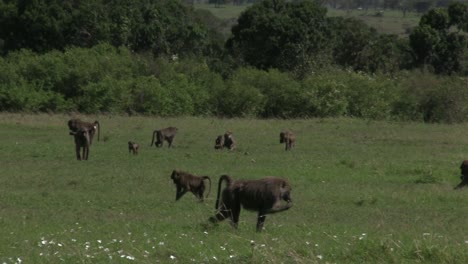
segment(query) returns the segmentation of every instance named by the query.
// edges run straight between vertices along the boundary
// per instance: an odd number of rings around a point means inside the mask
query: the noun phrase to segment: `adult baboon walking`
[[[132,153],[132,151],[134,155],[138,154],[139,144],[135,143],[136,142],[129,141],[128,143],[129,153]]]
[[[290,131],[284,131],[280,132],[280,143],[285,143],[285,150],[291,150],[295,145],[296,138],[294,133]]]
[[[453,189],[458,189],[463,187],[467,185],[468,185],[468,160],[464,160],[461,165],[460,167],[461,171],[461,177],[460,175],[461,182]]]
[[[73,132],[77,132],[80,128],[84,127],[88,129],[90,133],[90,144],[92,144],[92,142],[94,135],[97,130],[98,134],[98,141],[100,141],[100,132],[101,128],[100,124],[97,120],[93,123],[85,122],[79,119],[71,119],[68,121],[68,125],[70,132],[71,136]]]
[[[165,140],[169,143],[168,147],[170,148],[175,137],[178,131],[178,128],[174,127],[169,127],[159,130],[155,130],[153,133],[152,141],[150,146],[152,146],[155,141],[155,137],[156,139],[155,147],[162,147],[163,145],[164,140]]]
[[[224,135],[224,140],[223,147],[228,148],[230,150],[234,150],[236,147],[236,142],[231,131],[227,131]]]
[[[204,197],[205,185],[204,180],[209,180],[209,189],[206,198],[209,194],[211,189],[211,180],[209,176],[196,176],[186,172],[178,170],[173,170],[172,175],[171,173],[171,178],[176,186],[176,201],[180,199],[185,193],[189,191],[193,193],[200,201],[204,201]]]
[[[71,131],[70,134],[74,136],[76,155],[77,159],[80,160],[88,160],[90,144],[91,133],[89,129],[86,127],[81,127],[75,132]],[[83,149],[82,154],[82,156],[80,156],[80,152],[81,148]]]
[[[240,180],[234,181],[229,175],[222,175],[219,180],[217,198],[215,208],[217,211],[215,216],[208,219],[214,223],[230,218],[232,227],[237,228],[241,206],[245,209],[258,212],[256,229],[258,233],[263,229],[264,223],[266,219],[266,215],[281,212],[287,210],[292,207],[291,190],[291,186],[285,179],[274,177],[268,177],[256,180]],[[220,198],[221,187],[223,180],[228,184],[222,192],[221,201]],[[287,203],[282,205],[280,201],[285,200]]]

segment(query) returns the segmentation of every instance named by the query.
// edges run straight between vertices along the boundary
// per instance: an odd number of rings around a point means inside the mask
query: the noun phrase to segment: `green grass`
[[[81,116],[88,121],[99,120],[102,126],[101,142],[93,141],[89,161],[75,161],[73,139],[68,134],[66,123],[72,116],[13,114],[2,113],[0,118],[0,263],[14,263],[20,259],[26,263],[317,263],[468,263],[468,233],[466,229],[468,189],[454,191],[453,187],[459,182],[459,165],[468,154],[467,124],[451,125],[435,125],[415,123],[383,122],[348,119],[273,120],[198,118],[163,118],[108,116]],[[270,175],[286,177],[292,182],[294,207],[288,211],[267,217],[264,233],[255,233],[256,214],[242,210],[239,230],[232,230],[227,221],[211,227],[207,220],[213,213],[218,176],[226,173],[237,179],[252,179]],[[213,178],[212,192],[205,203],[199,203],[191,193],[175,203],[175,188],[170,179],[171,171],[176,168]],[[152,130],[172,125],[180,128],[172,149],[150,147]],[[215,136],[231,129],[238,143],[238,150],[233,152],[213,150]],[[279,142],[279,131],[286,128],[295,131],[298,139],[296,149],[287,153]],[[127,143],[131,139],[141,144],[140,154],[136,156],[128,154]]]
[[[372,9],[366,10],[349,10],[351,11],[334,9],[328,8],[328,16],[335,17],[333,16],[352,17],[359,19],[363,21],[368,25],[376,29],[379,33],[388,34],[395,34],[403,37],[405,36],[407,37],[413,28],[418,25],[421,16],[419,13],[411,12],[407,12],[404,17],[402,12],[398,10],[376,10]]]
[[[381,16],[376,15],[380,11],[375,9],[363,10],[344,10],[328,8],[328,16],[332,17],[336,16],[349,17],[353,17],[361,20],[370,26],[376,29],[379,33],[388,34],[395,34],[403,37],[407,37],[409,33],[419,22],[421,14],[411,12],[407,12],[404,17],[402,12],[398,10],[385,10],[381,12]],[[208,10],[217,17],[224,20],[234,20],[250,5],[243,5],[239,6],[233,5],[223,5],[220,7],[216,7],[212,4],[195,4],[195,9],[201,9]],[[235,22],[226,24],[229,28]],[[224,30],[228,32],[230,30]]]

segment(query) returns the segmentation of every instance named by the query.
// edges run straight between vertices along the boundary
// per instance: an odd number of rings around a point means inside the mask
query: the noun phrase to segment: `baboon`
[[[68,126],[70,131],[70,135],[73,135],[73,132],[77,132],[79,128],[85,127],[89,130],[90,134],[90,144],[92,144],[92,142],[94,135],[97,129],[98,135],[98,141],[100,141],[100,133],[101,127],[99,122],[98,121],[92,122],[94,123],[85,122],[79,119],[70,119],[68,122]]]
[[[70,134],[74,136],[75,146],[76,152],[76,156],[78,160],[88,160],[90,143],[91,134],[90,130],[86,127],[81,127],[75,132],[71,131]],[[83,149],[82,156],[80,156],[80,151],[81,147]]]
[[[285,150],[291,150],[295,145],[296,138],[295,137],[294,133],[293,133],[289,131],[284,131],[280,132],[280,143],[285,143]]]
[[[204,200],[205,183],[204,182],[205,179],[209,181],[209,189],[206,198],[209,194],[211,189],[211,180],[209,176],[196,176],[186,172],[178,170],[173,170],[172,175],[171,173],[171,178],[176,186],[176,201],[180,199],[185,193],[189,191],[193,193],[200,201]]]
[[[133,154],[136,154],[134,155],[138,154],[139,144],[135,143],[136,142],[129,141],[128,143],[129,153],[132,153],[133,151]]]
[[[219,137],[218,135],[215,141],[215,145],[214,148],[217,149],[222,149],[224,146],[224,139],[223,135],[219,135]]]
[[[172,142],[176,134],[177,134],[178,128],[174,127],[169,127],[159,130],[154,130],[153,135],[152,141],[150,146],[152,146],[155,141],[155,137],[156,139],[155,147],[162,147],[165,139],[167,141],[169,145],[168,144],[169,149],[172,145]]]
[[[281,212],[287,210],[292,207],[291,190],[291,186],[285,179],[274,177],[268,177],[256,180],[240,180],[234,181],[229,175],[222,175],[219,180],[217,198],[215,208],[217,211],[215,216],[209,219],[213,224],[230,217],[232,227],[237,228],[241,206],[245,209],[258,212],[256,230],[261,233],[267,214],[271,214]],[[228,184],[222,192],[222,199],[220,200],[221,185],[224,180]],[[280,201],[285,200],[287,203],[282,205]]]
[[[461,177],[460,175],[461,182],[453,189],[458,189],[463,187],[467,185],[468,185],[468,160],[464,160],[461,165],[460,167],[461,171]]]
[[[230,150],[234,150],[236,147],[236,143],[234,139],[231,131],[227,131],[224,135],[224,142],[223,147],[228,148]]]

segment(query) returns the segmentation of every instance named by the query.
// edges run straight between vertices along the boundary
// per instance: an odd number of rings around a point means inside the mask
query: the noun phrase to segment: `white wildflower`
[[[431,234],[429,233],[423,233],[423,236],[429,236]]]
[[[163,243],[162,241],[157,244],[161,246],[164,245],[164,241]]]
[[[97,240],[97,241],[100,245],[102,242],[101,240]]]
[[[308,241],[306,241],[306,244],[309,245],[311,243]]]
[[[135,260],[135,257],[133,256],[127,256],[126,258],[130,260]]]
[[[223,250],[223,252],[226,248],[222,246],[220,246],[221,250]]]
[[[202,232],[207,235],[208,235],[208,232],[206,231]]]
[[[317,258],[321,260],[323,259],[323,256],[321,255],[317,255]]]
[[[217,260],[216,256],[211,257],[215,260]]]
[[[170,255],[170,257],[172,260],[176,259],[176,257],[172,255]]]

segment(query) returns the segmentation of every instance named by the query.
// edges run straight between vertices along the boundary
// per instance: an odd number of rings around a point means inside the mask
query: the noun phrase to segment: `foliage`
[[[326,9],[322,7],[315,1],[309,1],[289,2],[282,0],[277,1],[261,1],[246,9],[240,16],[238,20],[238,24],[232,28],[232,37],[228,40],[227,45],[228,50],[235,56],[249,64],[261,69],[277,68],[283,70],[293,70],[298,67],[304,66],[308,63],[308,59],[313,57],[323,51],[327,46],[328,33],[326,23]]]
[[[453,4],[448,9],[436,8],[423,15],[418,26],[410,36],[410,44],[416,55],[416,60],[419,65],[430,65],[436,73],[449,73],[464,72],[462,60],[468,47],[466,36],[458,32],[451,32],[451,25],[458,26],[458,30],[465,30],[465,22],[461,22],[463,18],[468,16],[468,12],[465,4]]]
[[[193,10],[185,6],[179,1],[166,0],[154,1],[141,0],[137,1],[92,0],[76,1],[46,0],[36,1],[0,1],[0,37],[4,42],[3,52],[7,52],[24,48],[40,52],[46,52],[54,49],[63,50],[68,46],[91,47],[101,42],[108,42],[117,47],[124,46],[136,51],[142,51],[151,50],[155,55],[166,54],[200,54],[206,51],[209,42],[206,27],[197,20]]]

